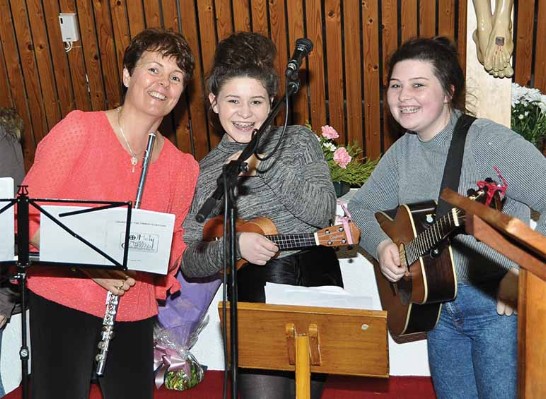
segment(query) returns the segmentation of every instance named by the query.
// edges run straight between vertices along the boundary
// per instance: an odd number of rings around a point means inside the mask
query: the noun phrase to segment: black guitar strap
[[[445,166],[439,196],[444,188],[449,188],[456,192],[458,191],[465,143],[468,130],[476,118],[462,113],[455,126]],[[436,212],[436,220],[448,212],[453,206],[448,203],[439,197]]]

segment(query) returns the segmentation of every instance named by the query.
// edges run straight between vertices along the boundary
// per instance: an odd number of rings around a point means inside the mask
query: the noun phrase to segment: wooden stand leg
[[[296,335],[296,364],[295,375],[296,395],[296,399],[310,399],[310,362],[309,339],[308,335]]]

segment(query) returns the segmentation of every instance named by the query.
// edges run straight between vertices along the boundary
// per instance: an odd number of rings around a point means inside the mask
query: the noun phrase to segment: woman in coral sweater
[[[191,155],[183,153],[157,131],[164,117],[172,111],[193,73],[194,59],[187,42],[180,34],[157,29],[148,29],[134,37],[124,54],[122,78],[126,91],[122,106],[102,112],[72,112],[54,127],[38,146],[35,161],[25,180],[31,198],[55,198],[118,201],[134,201],[139,183],[142,160],[150,131],[156,133],[156,141],[150,160],[141,208],[176,215],[168,276],[159,276],[146,273],[36,266],[29,269],[31,347],[32,351],[31,378],[33,398],[87,398],[105,310],[105,299],[108,291],[121,297],[116,317],[115,336],[110,343],[104,374],[98,380],[105,399],[136,398],[149,399],[153,398],[153,323],[157,310],[157,299],[165,298],[168,291],[174,292],[180,287],[174,276],[184,247],[182,224],[191,203],[198,173],[198,164]],[[31,243],[39,249],[39,220],[37,214],[31,213]]]

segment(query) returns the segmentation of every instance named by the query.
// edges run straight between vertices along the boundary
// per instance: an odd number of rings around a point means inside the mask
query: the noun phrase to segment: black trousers
[[[265,286],[267,282],[309,287],[326,285],[343,286],[342,276],[338,260],[334,250],[326,247],[317,247],[287,257],[271,260],[264,266],[248,264],[238,271],[237,275],[238,291],[238,301],[265,303]],[[241,399],[289,399],[295,397],[295,377],[293,372],[270,371],[247,369],[240,369],[238,388]],[[326,375],[320,374],[311,374],[311,398],[318,399],[321,395]]]
[[[102,319],[58,304],[30,292],[29,306],[30,310],[31,361],[31,399],[88,399],[91,380],[94,372],[95,362],[102,323]],[[104,399],[152,399],[154,387],[153,364],[153,329],[154,317],[140,321],[132,322],[116,322],[114,329],[114,336],[110,342],[104,375],[98,378]]]

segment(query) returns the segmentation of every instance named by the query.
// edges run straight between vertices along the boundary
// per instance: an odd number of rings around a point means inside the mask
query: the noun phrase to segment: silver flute
[[[114,325],[119,304],[120,297],[108,291],[106,299],[106,308],[101,330],[101,339],[98,344],[98,348],[99,350],[95,358],[96,362],[96,376],[102,376],[104,372],[109,345],[114,333]],[[154,132],[150,132],[149,135],[146,149],[143,160],[142,169],[136,195],[136,199],[134,203],[134,208],[138,209],[140,206],[148,169],[150,160],[155,142],[156,136]]]

